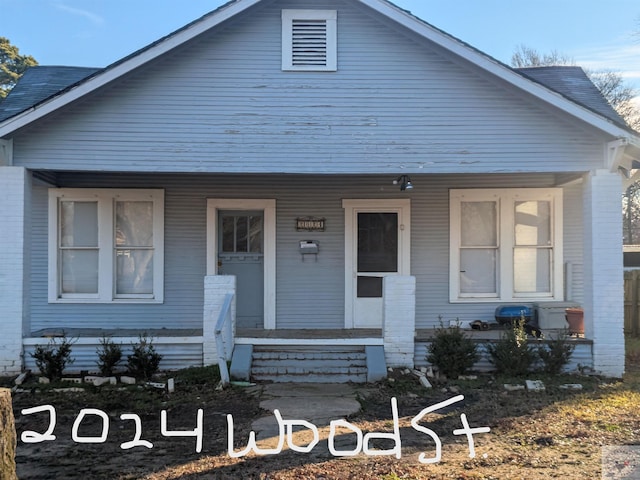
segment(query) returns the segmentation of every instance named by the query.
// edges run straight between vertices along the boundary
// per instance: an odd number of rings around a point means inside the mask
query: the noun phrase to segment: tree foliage
[[[38,64],[34,57],[28,55],[21,55],[18,48],[10,43],[9,39],[5,37],[0,37],[0,99],[4,98],[15,85],[17,81],[27,68]]]

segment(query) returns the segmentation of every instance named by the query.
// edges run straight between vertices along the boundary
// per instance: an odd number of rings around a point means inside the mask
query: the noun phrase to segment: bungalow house
[[[385,366],[424,365],[429,330],[443,321],[491,320],[498,305],[526,305],[545,313],[543,328],[562,327],[564,307],[575,304],[584,308],[585,336],[580,340],[579,361],[603,374],[618,377],[624,372],[621,190],[634,162],[640,160],[640,137],[623,123],[578,67],[514,70],[385,0],[235,0],[106,68],[33,67],[0,106],[0,375],[33,367],[33,347],[62,332],[74,338],[75,369],[92,369],[99,340],[106,334],[127,346],[142,334],[151,335],[166,368],[213,363],[233,350],[237,373],[253,366],[257,379],[272,367],[257,368],[273,350],[289,348],[290,374],[316,354],[328,366],[331,352],[346,351],[348,378],[384,375]]]

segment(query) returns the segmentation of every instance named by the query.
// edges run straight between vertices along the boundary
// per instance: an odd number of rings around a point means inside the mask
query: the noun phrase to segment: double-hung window
[[[108,189],[62,189],[49,189],[49,302],[87,302],[106,303],[122,301],[163,302],[164,215],[164,192],[160,190]]]
[[[529,189],[475,189],[450,191],[450,301],[516,301],[541,299],[562,300],[563,291],[562,228],[562,190],[556,188],[542,189],[533,188]]]

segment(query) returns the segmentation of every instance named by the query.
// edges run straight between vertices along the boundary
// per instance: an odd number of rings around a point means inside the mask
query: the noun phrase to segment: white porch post
[[[415,312],[415,277],[390,275],[383,278],[383,335],[386,364],[391,367],[403,367],[414,368]]]
[[[22,370],[22,349],[23,323],[27,317],[28,274],[24,271],[29,268],[29,242],[27,236],[29,232],[30,199],[31,181],[30,175],[24,167],[0,166],[0,203],[2,210],[0,217],[0,327],[2,331],[0,338],[0,375],[8,375],[18,373]]]
[[[225,298],[230,293],[235,294],[236,286],[236,276],[213,275],[209,275],[204,277],[204,301],[203,324],[203,365],[210,365],[217,364],[218,360],[215,337],[214,332]],[[235,338],[235,297],[231,307],[231,317],[233,321],[232,331]]]
[[[607,376],[621,377],[624,372],[625,349],[624,342],[624,294],[622,249],[621,178],[618,174],[602,169],[585,175],[584,190],[584,300],[585,336],[593,340],[593,355],[594,369]]]

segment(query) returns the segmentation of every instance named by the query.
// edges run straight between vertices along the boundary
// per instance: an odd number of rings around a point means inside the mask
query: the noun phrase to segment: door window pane
[[[382,298],[383,294],[383,277],[376,277],[358,276],[357,281],[357,298]]]
[[[357,262],[358,272],[398,272],[398,213],[360,213],[358,215],[358,241]]]
[[[463,249],[460,253],[460,292],[463,294],[492,294],[497,293],[497,284],[496,261],[497,249]]]
[[[262,253],[263,235],[263,219],[262,215],[245,215],[223,214],[221,217],[221,248],[223,253]]]

